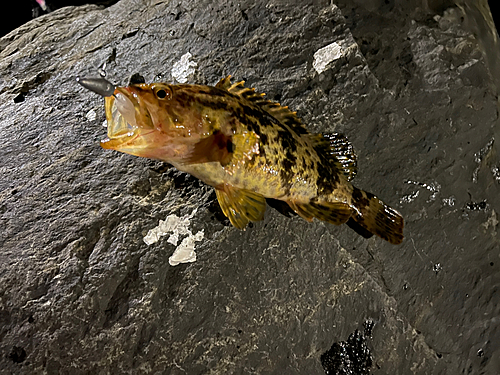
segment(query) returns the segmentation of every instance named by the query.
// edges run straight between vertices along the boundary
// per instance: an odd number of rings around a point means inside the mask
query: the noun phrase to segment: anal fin
[[[301,217],[310,222],[314,218],[331,223],[335,225],[339,225],[345,223],[350,217],[352,213],[350,206],[348,204],[341,202],[313,202],[305,203],[294,201],[288,201],[289,206]]]
[[[266,207],[266,199],[261,195],[248,190],[236,188],[228,184],[226,184],[221,187],[216,188],[216,195],[222,210],[225,216],[228,217],[233,226],[239,229],[244,229],[249,221],[258,221],[263,220]]]

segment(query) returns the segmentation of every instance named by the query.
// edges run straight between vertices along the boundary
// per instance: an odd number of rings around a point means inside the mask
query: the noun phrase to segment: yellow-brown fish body
[[[340,135],[311,135],[292,111],[287,108],[266,100],[252,89],[245,88],[242,82],[231,84],[228,76],[214,87],[199,85],[138,84],[116,89],[113,96],[106,97],[106,114],[108,125],[108,139],[101,142],[102,147],[140,156],[165,161],[215,187],[219,202],[224,213],[235,227],[243,228],[251,221],[263,220],[267,197],[284,201],[297,213],[308,221],[316,218],[339,225],[351,218],[367,231],[376,234],[392,243],[400,243],[403,238],[403,220],[399,213],[384,204],[374,196],[356,188],[349,182],[356,173],[356,162],[352,148],[345,138]]]

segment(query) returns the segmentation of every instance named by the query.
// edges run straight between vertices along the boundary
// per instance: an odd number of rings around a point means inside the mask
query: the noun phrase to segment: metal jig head
[[[90,77],[86,78],[76,77],[76,81],[85,88],[104,97],[112,96],[115,90],[116,86],[110,82],[103,78],[92,78]]]

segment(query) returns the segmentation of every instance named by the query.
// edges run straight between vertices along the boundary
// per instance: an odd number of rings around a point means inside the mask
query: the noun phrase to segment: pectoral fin
[[[231,137],[226,135],[221,132],[214,132],[214,133],[200,141],[191,147],[190,151],[182,161],[189,164],[212,162],[220,162],[221,166],[226,166],[232,158],[233,148]]]
[[[263,220],[266,207],[266,203],[265,199],[262,195],[243,189],[239,189],[227,184],[219,188],[216,188],[216,194],[222,210],[225,215],[236,228],[243,230],[249,221],[258,221]]]

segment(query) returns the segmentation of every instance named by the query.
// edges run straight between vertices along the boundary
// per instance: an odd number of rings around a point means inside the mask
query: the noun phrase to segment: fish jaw
[[[152,147],[152,142],[156,132],[147,107],[141,105],[134,91],[121,87],[116,89],[113,95],[105,98],[105,105],[107,125],[107,138],[100,142],[101,147],[127,153],[138,156],[146,156],[148,148]]]
[[[105,97],[105,105],[108,137],[101,142],[101,147],[138,156],[160,160],[178,165],[219,161],[223,164],[227,164],[230,154],[226,146],[231,144],[231,135],[224,134],[218,130],[214,131],[208,128],[209,122],[197,110],[185,113],[184,109],[172,94],[172,89],[166,84],[139,84],[126,87],[117,87],[112,96]]]
[[[137,156],[171,162],[182,159],[191,153],[192,143],[195,139],[185,139],[182,141],[177,138],[166,133],[159,124],[154,125],[152,118],[147,106],[136,93],[133,89],[127,88],[117,88],[112,96],[105,98],[105,103],[107,126],[107,138],[100,142],[101,148],[113,150]]]
[[[147,157],[148,148],[150,148],[150,143],[148,140],[154,131],[145,132],[135,129],[135,130],[119,138],[106,138],[100,142],[101,147],[105,149],[115,150],[121,152],[131,154],[137,156]]]
[[[177,161],[182,161],[186,154],[190,154],[191,145],[183,142],[178,142],[164,134],[154,129],[150,130],[137,129],[122,137],[113,139],[107,138],[100,142],[101,147],[105,149],[109,149],[136,156],[159,160],[171,163]]]

